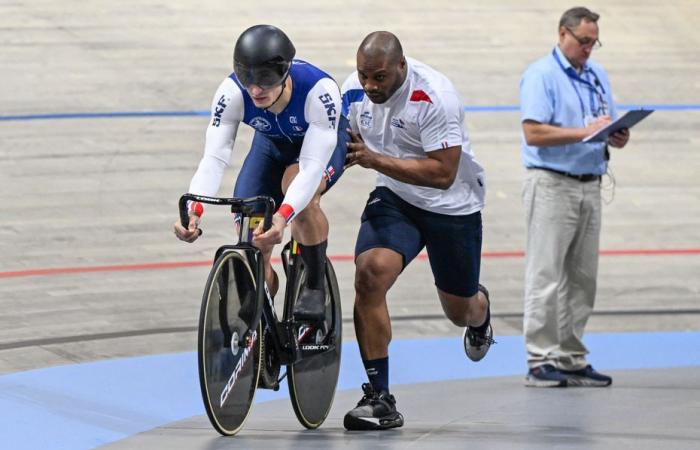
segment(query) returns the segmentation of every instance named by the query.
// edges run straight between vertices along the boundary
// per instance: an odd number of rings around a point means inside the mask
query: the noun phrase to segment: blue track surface
[[[140,111],[71,113],[32,114],[18,115],[0,115],[0,121],[60,120],[61,119],[89,119],[112,118],[136,118],[165,117],[178,117],[209,116],[210,112],[206,110],[200,111],[191,110],[193,111]],[[652,109],[660,111],[700,111],[700,104],[650,104],[646,105],[638,104],[618,104],[617,108],[621,110],[640,109]],[[519,105],[473,105],[464,107],[465,112],[514,112],[519,111]]]
[[[0,426],[4,448],[21,449],[91,449],[178,420],[204,414],[198,383],[196,356],[193,352],[111,360],[42,369],[0,376]],[[463,353],[461,338],[448,338],[397,340],[392,343],[390,353],[392,385],[499,376],[525,375],[525,355],[522,336],[497,337],[498,342],[485,359],[477,364],[468,361]],[[591,352],[590,362],[602,371],[616,370],[700,366],[700,332],[681,333],[649,333],[589,334],[585,341]],[[356,342],[344,344],[339,389],[358,389],[365,378]],[[286,397],[286,382],[280,392],[258,391],[256,403]]]

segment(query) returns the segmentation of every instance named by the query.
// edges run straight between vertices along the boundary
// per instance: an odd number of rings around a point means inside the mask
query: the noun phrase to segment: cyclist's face
[[[599,35],[599,31],[597,23],[583,20],[577,27],[569,29],[563,26],[559,29],[559,46],[561,50],[574,67],[579,68],[583,66],[589,58]]]
[[[245,88],[256,106],[257,108],[266,108],[271,106],[278,98],[282,92],[283,86],[279,85],[271,88],[264,88],[255,84],[251,84]]]
[[[357,57],[357,67],[359,80],[365,93],[372,102],[376,104],[380,104],[386,102],[396,91],[401,85],[405,79],[406,73],[406,62],[404,57],[397,63],[392,63],[385,58],[379,57],[371,57],[365,56],[362,52],[358,52]]]

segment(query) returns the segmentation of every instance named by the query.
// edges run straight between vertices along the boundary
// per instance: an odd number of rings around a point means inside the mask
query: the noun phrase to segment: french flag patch
[[[419,102],[424,101],[432,104],[433,103],[431,99],[427,93],[425,91],[421,90],[416,90],[411,93],[410,101],[417,102]]]
[[[333,176],[335,172],[333,166],[328,166],[327,170],[325,172],[325,178],[328,180],[330,180]]]

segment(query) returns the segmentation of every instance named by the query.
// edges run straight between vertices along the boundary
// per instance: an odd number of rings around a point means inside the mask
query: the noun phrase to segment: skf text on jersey
[[[219,127],[221,121],[221,117],[227,105],[225,101],[226,100],[223,94],[218,101],[214,111],[214,117],[212,122],[212,126]]]
[[[326,109],[329,121],[332,127],[335,128],[336,126],[337,113],[335,104],[330,94],[326,93],[318,97],[321,101]]]

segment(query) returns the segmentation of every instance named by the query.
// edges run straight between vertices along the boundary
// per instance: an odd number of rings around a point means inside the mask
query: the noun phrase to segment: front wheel
[[[287,366],[288,384],[292,405],[299,421],[305,428],[316,429],[323,423],[329,412],[333,401],[339,375],[342,340],[342,316],[339,290],[335,273],[331,262],[327,259],[325,278],[326,298],[325,305],[326,317],[322,323],[316,324],[295,323],[294,331],[302,357],[299,361]],[[296,257],[294,262],[298,265],[292,270],[293,278],[288,285],[292,290],[292,295],[288,295],[285,305],[284,316],[286,320],[292,320],[294,304],[300,293],[306,277],[303,263],[300,257]]]
[[[213,427],[220,433],[227,436],[234,435],[242,428],[250,410],[258,383],[261,361],[261,344],[262,334],[261,321],[253,325],[257,304],[256,288],[253,274],[243,252],[233,250],[225,252],[218,257],[211,269],[203,295],[199,321],[198,340],[198,365],[201,391],[206,412]]]

